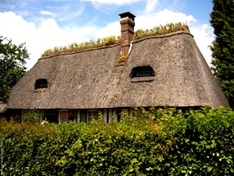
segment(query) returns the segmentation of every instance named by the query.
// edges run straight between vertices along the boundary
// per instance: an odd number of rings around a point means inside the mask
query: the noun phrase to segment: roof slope
[[[120,45],[115,45],[98,48],[80,52],[61,55],[44,58],[39,59],[35,65],[16,85],[12,90],[8,104],[9,108],[26,109],[49,109],[53,108],[66,109],[99,108],[124,107],[168,106],[176,106],[180,107],[195,106],[202,106],[206,105],[214,107],[223,106],[229,106],[227,101],[223,93],[214,78],[207,64],[199,50],[192,36],[189,32],[180,31],[158,36],[153,36],[137,40],[133,42],[131,52],[126,63],[120,64],[117,61],[120,54]],[[155,72],[154,80],[149,82],[132,82],[130,75],[132,69],[138,66],[151,66]],[[34,91],[35,80],[43,78],[48,79],[48,88],[40,91]]]

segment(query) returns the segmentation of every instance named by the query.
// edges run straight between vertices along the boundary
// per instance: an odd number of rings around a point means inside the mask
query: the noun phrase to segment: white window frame
[[[68,115],[69,111],[70,110],[59,110],[59,123],[67,122],[68,120],[66,116],[67,113]]]
[[[95,119],[96,121],[98,118],[99,111],[97,110],[87,110],[87,122],[90,122]],[[95,113],[95,114],[94,115],[94,113]],[[97,113],[97,114],[96,115],[96,113]]]

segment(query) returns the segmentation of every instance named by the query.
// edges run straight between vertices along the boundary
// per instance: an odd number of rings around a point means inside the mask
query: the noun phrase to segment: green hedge
[[[59,125],[50,124],[44,125],[25,123],[17,123],[1,121],[0,126],[0,135],[1,149],[0,164],[3,175],[92,175],[180,175],[234,175],[234,110],[221,108],[217,110],[209,108],[197,110],[190,110],[183,112],[180,110],[171,109],[157,110],[152,108],[150,111],[139,109],[135,111],[135,117],[129,117],[126,113],[122,113],[121,122],[113,122],[106,124],[101,120],[93,121],[88,124],[82,123],[78,124],[72,123],[66,123]]]

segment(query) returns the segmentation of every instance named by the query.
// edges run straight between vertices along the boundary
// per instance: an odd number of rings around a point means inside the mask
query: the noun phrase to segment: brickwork
[[[134,17],[131,13],[130,15],[132,16],[127,16],[123,17],[120,19],[121,29],[121,50],[124,55],[127,55],[128,53],[128,49],[129,51],[130,44],[133,38],[134,32],[134,25],[135,27]],[[128,13],[127,15],[129,15]]]

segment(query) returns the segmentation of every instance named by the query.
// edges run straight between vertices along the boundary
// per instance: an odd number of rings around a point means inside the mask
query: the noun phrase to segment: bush
[[[66,123],[58,125],[51,124],[43,125],[28,123],[9,123],[5,121],[1,121],[0,126],[0,141],[2,144],[1,155],[2,163],[1,168],[3,172],[9,175],[143,175],[232,175],[234,171],[233,159],[234,155],[234,114],[233,110],[221,108],[216,110],[209,108],[205,108],[198,110],[189,110],[184,112],[174,109],[157,109],[152,108],[148,111],[139,108],[135,112],[135,117],[130,117],[123,112],[121,122],[113,122],[106,124],[100,119],[87,124],[83,123]]]

